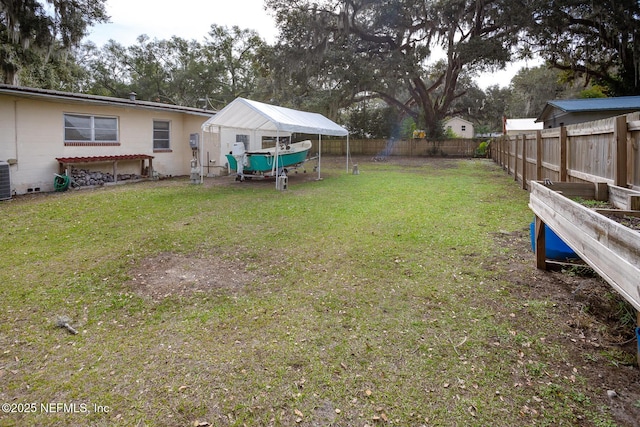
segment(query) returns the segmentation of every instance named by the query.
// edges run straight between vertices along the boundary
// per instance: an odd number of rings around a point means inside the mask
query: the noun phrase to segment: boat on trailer
[[[246,151],[243,142],[237,142],[233,144],[231,153],[226,154],[230,169],[236,171],[236,180],[242,181],[246,179],[257,178],[268,178],[280,176],[284,172],[286,175],[288,169],[293,169],[298,167],[308,160],[307,156],[312,146],[312,142],[309,139],[295,143],[287,144],[281,142],[275,147],[268,148],[254,151]]]

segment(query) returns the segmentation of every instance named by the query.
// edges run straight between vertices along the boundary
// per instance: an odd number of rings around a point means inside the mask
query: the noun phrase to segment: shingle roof
[[[626,97],[598,98],[580,99],[558,100],[548,101],[549,104],[566,112],[583,112],[590,111],[613,110],[619,110],[640,109],[640,96],[628,96]]]
[[[47,99],[55,99],[73,102],[77,102],[106,105],[115,105],[141,109],[169,111],[211,117],[216,113],[213,111],[190,107],[148,101],[136,100],[79,93],[66,92],[54,90],[0,84],[0,94],[10,94],[25,97]]]
[[[536,120],[536,122],[544,122],[555,111],[559,110],[563,113],[575,113],[604,112],[608,111],[613,112],[619,111],[626,112],[640,111],[640,96],[629,96],[625,97],[599,98],[578,99],[558,100],[548,101],[543,110]]]

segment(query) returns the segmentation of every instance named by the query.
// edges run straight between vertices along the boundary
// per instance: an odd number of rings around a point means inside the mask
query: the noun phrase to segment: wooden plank
[[[529,205],[535,214],[546,224],[617,291],[635,307],[640,310],[640,286],[637,281],[640,276],[640,241],[638,233],[568,199],[533,181]]]
[[[617,216],[625,216],[640,217],[640,210],[631,210],[611,209],[607,209],[601,208],[603,209],[595,209],[596,212],[600,214],[612,215]]]
[[[542,166],[546,169],[556,172],[560,172],[560,166],[556,165],[552,163],[542,161]]]
[[[619,116],[615,118],[614,134],[615,146],[615,158],[614,185],[623,186],[627,186],[627,129],[626,116]]]
[[[545,129],[541,130],[542,136],[542,137],[547,138],[559,138],[561,133],[559,128],[554,128],[552,129]]]
[[[640,129],[640,120],[632,120],[627,123],[628,131],[639,131]]]
[[[562,192],[562,194],[568,197],[581,197],[587,199],[595,199],[595,186],[591,183],[565,182],[559,182],[543,181],[537,183],[556,192]]]
[[[568,169],[567,173],[569,177],[573,177],[579,179],[583,181],[592,182],[607,182],[613,185],[614,180],[610,179],[597,175],[589,174],[579,171],[572,169]]]
[[[510,174],[511,172],[510,164],[511,152],[511,142],[509,138],[507,138],[506,143],[506,158],[507,174]]]
[[[567,135],[570,137],[586,136],[595,135],[611,134],[614,131],[610,128],[594,128],[572,129],[568,128]]]
[[[515,146],[515,151],[513,154],[513,180],[517,182],[518,180],[518,142],[521,139],[516,136]]]
[[[640,210],[640,206],[635,208],[629,205],[637,202],[632,200],[633,196],[634,197],[640,196],[640,192],[614,185],[609,185],[609,200],[615,207],[619,209]]]
[[[560,159],[559,163],[560,169],[560,181],[567,181],[567,155],[568,147],[567,130],[565,126],[560,127],[560,140],[559,144],[560,154]]]
[[[539,129],[536,133],[536,180],[540,181],[543,177],[542,176],[542,139],[541,132]]]
[[[535,249],[536,267],[539,269],[546,270],[546,247],[545,224],[537,215],[535,218]]]
[[[524,133],[522,136],[522,189],[525,190],[527,189],[527,141],[526,136]]]
[[[598,201],[608,201],[609,199],[609,185],[605,182],[595,182],[594,185],[595,194],[594,195],[594,199]]]

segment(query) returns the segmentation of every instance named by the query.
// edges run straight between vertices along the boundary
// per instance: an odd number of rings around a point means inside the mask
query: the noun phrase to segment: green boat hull
[[[304,162],[311,147],[310,143],[309,145],[300,150],[293,150],[289,151],[283,150],[278,153],[278,165],[274,169],[274,164],[276,157],[273,150],[256,152],[246,152],[246,164],[241,172],[238,168],[237,160],[232,154],[226,154],[230,169],[237,171],[238,173],[249,174],[264,174],[276,170],[300,164]]]

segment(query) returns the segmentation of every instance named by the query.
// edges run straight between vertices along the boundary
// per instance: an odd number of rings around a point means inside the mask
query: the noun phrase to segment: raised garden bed
[[[544,223],[550,228],[605,280],[640,312],[640,232],[636,226],[636,218],[640,218],[640,192],[634,191],[604,183],[531,182],[530,207],[536,215],[535,237],[536,243],[536,263],[538,268],[546,269],[545,242]],[[610,206],[593,208],[571,199],[578,197],[582,200],[593,200],[608,202]]]

